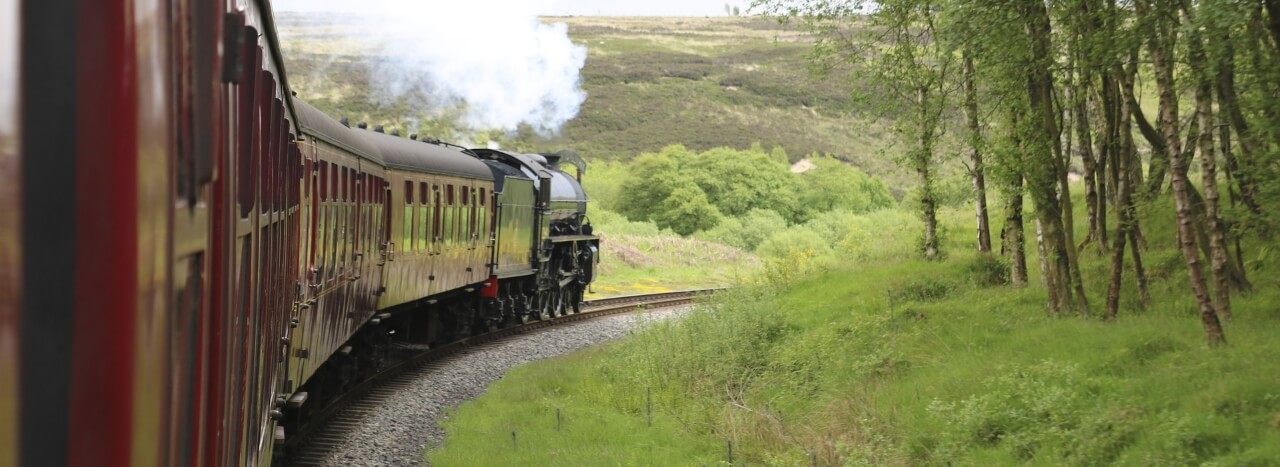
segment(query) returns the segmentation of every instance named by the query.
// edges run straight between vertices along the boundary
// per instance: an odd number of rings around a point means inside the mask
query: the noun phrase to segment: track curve
[[[333,399],[298,431],[290,436],[277,465],[296,466],[327,465],[326,460],[347,433],[376,408],[390,402],[397,393],[447,362],[450,357],[468,350],[499,342],[515,336],[550,327],[623,313],[644,308],[668,308],[690,303],[700,297],[722,289],[698,289],[682,291],[614,297],[584,302],[581,312],[511,327],[459,340],[449,344],[429,349],[412,346],[397,347],[390,361],[379,373],[365,380],[349,391]]]

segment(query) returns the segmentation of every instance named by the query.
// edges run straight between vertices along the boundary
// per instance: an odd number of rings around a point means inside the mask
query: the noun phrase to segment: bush
[[[754,209],[746,215],[736,218],[727,218],[714,228],[706,232],[701,238],[711,241],[716,241],[751,251],[756,250],[760,244],[773,235],[787,228],[787,222],[782,216],[774,211],[765,209]]]
[[[687,236],[699,231],[709,229],[717,225],[722,217],[719,210],[709,202],[705,193],[695,185],[685,185],[677,188],[663,201],[660,212],[655,215],[654,221],[662,228],[668,228],[678,234]]]
[[[773,258],[781,258],[798,253],[806,254],[811,257],[820,257],[829,255],[831,250],[826,239],[814,231],[804,227],[793,227],[775,233],[759,245],[756,251],[763,256]]]
[[[990,287],[994,286],[1005,285],[1009,283],[1009,272],[1010,268],[1008,262],[1004,257],[993,254],[979,254],[969,264],[967,268],[968,274],[972,283],[979,287]]]
[[[848,232],[834,249],[843,257],[857,261],[868,261],[911,257],[915,256],[914,243],[898,240],[915,236],[922,228],[922,223],[914,214],[899,210],[883,210],[852,218],[855,222],[848,227]]]
[[[907,302],[927,302],[945,299],[955,290],[956,286],[948,281],[932,277],[922,277],[891,286],[887,293],[891,304]]]

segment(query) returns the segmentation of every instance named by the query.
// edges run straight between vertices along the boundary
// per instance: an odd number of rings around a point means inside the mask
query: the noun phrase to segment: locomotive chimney
[[[392,130],[390,134],[397,137],[401,136],[399,130]]]
[[[379,133],[384,133],[384,128],[382,125],[378,125],[374,127],[373,131]]]
[[[418,135],[415,133],[416,134],[411,134],[409,137],[410,139],[415,141],[418,139]]]
[[[357,126],[360,129],[367,129],[368,127],[367,123],[362,121],[358,123]]]
[[[343,117],[338,121],[345,127],[350,128],[350,123],[348,118],[347,117]]]

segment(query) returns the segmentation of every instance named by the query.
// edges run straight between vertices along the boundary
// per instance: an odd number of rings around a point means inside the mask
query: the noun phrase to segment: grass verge
[[[1235,300],[1235,321],[1227,325],[1228,347],[1210,351],[1205,345],[1181,260],[1168,237],[1171,216],[1148,215],[1150,249],[1146,254],[1155,302],[1145,311],[1126,298],[1117,323],[1045,315],[1042,288],[1001,285],[987,259],[955,248],[947,262],[927,263],[902,257],[877,259],[861,264],[828,264],[816,272],[737,289],[717,297],[680,322],[656,324],[626,340],[577,354],[516,369],[478,400],[462,405],[444,425],[449,434],[444,446],[426,455],[436,465],[715,465],[727,461],[730,442],[736,462],[771,465],[959,465],[1012,464],[1055,465],[1275,465],[1280,456],[1280,318],[1280,268],[1271,261],[1276,245],[1254,245],[1246,259],[1256,290]],[[1095,309],[1103,303],[1105,258],[1086,249],[1081,262]],[[965,228],[966,212],[951,212],[946,220],[952,230]],[[1160,204],[1152,212],[1172,212]]]

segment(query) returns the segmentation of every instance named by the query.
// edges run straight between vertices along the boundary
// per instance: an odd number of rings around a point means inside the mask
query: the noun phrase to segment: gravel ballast
[[[369,412],[326,457],[323,465],[340,466],[395,466],[424,464],[422,454],[426,448],[438,446],[443,442],[445,434],[438,424],[447,417],[447,411],[484,393],[489,384],[501,378],[513,367],[530,362],[562,355],[624,336],[644,323],[681,316],[690,309],[688,305],[637,313],[609,316],[545,328],[468,350],[448,358],[398,388],[386,404]]]

